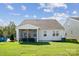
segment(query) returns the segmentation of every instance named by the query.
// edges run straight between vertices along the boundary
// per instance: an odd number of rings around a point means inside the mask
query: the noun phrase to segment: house
[[[66,21],[64,25],[64,27],[66,31],[66,38],[73,39],[79,39],[79,17],[75,16],[73,17],[69,17]]]
[[[30,20],[24,20],[18,27],[17,25],[16,32],[16,36],[17,40],[21,40],[24,39],[28,41],[30,41],[30,38],[32,38],[36,41],[34,42],[44,42],[57,41],[62,41],[62,38],[65,38],[65,30],[59,22],[53,19],[47,19],[49,20],[45,19],[47,20],[36,19],[38,20],[33,19],[35,20],[32,19]]]

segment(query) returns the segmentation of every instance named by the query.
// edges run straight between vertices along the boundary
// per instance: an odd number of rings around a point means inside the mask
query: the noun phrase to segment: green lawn
[[[78,55],[79,57],[79,44],[75,43],[65,42],[56,42],[42,43],[30,43],[24,44],[20,44],[17,42],[0,42],[0,56],[71,56]]]

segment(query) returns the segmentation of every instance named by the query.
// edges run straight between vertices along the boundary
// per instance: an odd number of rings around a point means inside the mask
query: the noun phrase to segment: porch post
[[[37,30],[37,43],[38,41],[38,28]]]
[[[20,41],[19,40],[19,29],[16,29],[16,40]]]
[[[29,29],[27,29],[27,40],[28,42],[29,31]]]

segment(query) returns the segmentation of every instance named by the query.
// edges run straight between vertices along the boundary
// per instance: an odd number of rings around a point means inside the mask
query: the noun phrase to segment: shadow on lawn
[[[19,44],[26,45],[50,45],[50,43],[48,42],[24,42]],[[75,39],[66,39],[63,41],[53,41],[55,42],[68,43],[79,44],[79,40]]]
[[[64,39],[66,40],[61,43],[68,43],[79,44],[79,40],[75,39]]]
[[[24,45],[50,45],[50,43],[48,42],[25,42],[20,44]]]

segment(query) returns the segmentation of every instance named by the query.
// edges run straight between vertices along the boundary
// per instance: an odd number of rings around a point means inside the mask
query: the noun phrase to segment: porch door
[[[28,32],[28,38],[32,38],[32,33]]]
[[[32,29],[28,30],[28,38],[32,38],[36,39],[37,37],[37,30],[35,29]]]
[[[28,31],[28,38],[35,38],[33,36],[33,32],[30,28]]]
[[[33,29],[29,29],[27,32],[27,36],[28,34],[27,39],[29,42],[35,42],[36,41],[36,37],[35,39],[36,36],[33,36],[37,33],[34,31],[37,31]]]
[[[23,38],[27,38],[27,32],[23,32]]]

